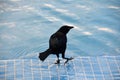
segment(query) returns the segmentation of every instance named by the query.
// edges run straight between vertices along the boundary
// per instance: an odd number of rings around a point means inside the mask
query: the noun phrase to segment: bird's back
[[[66,35],[60,32],[58,32],[54,33],[50,38],[49,43],[49,48],[55,53],[60,53],[66,49],[66,44],[67,40]]]

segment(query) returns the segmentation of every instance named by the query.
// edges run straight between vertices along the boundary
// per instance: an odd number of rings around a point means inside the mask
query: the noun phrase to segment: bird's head
[[[73,26],[63,25],[58,31],[63,33],[66,34],[68,33],[70,29],[75,28]]]

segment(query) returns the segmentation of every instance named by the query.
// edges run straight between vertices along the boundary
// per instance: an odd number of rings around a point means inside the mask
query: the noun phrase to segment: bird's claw
[[[67,59],[64,64],[64,65],[70,60],[75,59],[71,57],[72,58],[67,58]]]
[[[60,64],[60,60],[58,60],[54,63],[56,64]]]
[[[68,59],[70,60],[75,59],[72,57],[70,58]]]

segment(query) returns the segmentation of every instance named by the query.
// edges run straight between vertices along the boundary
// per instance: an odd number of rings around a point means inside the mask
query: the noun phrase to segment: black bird
[[[59,64],[60,63],[59,54],[62,54],[62,58],[67,60],[66,61],[65,63],[69,62],[67,61],[74,59],[72,57],[70,58],[66,58],[65,56],[65,52],[67,45],[67,36],[66,36],[69,31],[69,30],[73,28],[73,26],[63,25],[57,32],[52,35],[51,36],[49,40],[49,48],[45,51],[41,53],[39,53],[39,57],[41,61],[43,61],[51,54],[55,54],[56,55],[58,59],[56,63],[57,64]]]

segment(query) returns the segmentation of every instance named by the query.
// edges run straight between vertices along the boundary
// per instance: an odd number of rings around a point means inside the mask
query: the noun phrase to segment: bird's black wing
[[[60,32],[57,32],[51,36],[49,41],[50,49],[52,49],[52,50],[60,52],[66,49],[66,45],[67,39],[65,34],[64,36],[64,34]]]

